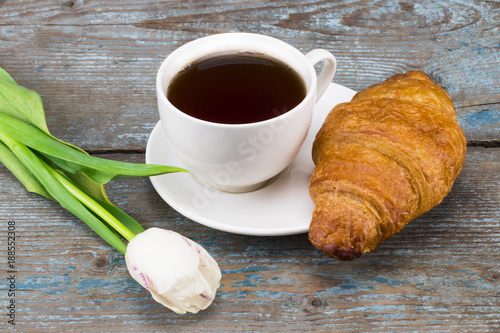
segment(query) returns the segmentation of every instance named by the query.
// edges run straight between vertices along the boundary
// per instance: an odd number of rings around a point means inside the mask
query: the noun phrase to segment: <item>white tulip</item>
[[[151,293],[153,298],[158,302],[178,313],[190,312],[195,313],[208,307],[214,300],[217,289],[220,285],[221,273],[217,263],[203,247],[191,240],[175,232],[158,228],[151,228],[133,237],[127,247],[125,258],[129,272],[134,279]]]

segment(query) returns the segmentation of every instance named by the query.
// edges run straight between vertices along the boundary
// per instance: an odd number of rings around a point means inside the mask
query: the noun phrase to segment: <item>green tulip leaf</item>
[[[38,93],[21,86],[4,70],[0,67],[0,160],[26,188],[30,192],[36,193],[58,202],[65,208],[83,221],[108,243],[124,254],[126,250],[126,246],[121,237],[129,241],[137,234],[143,232],[144,228],[135,220],[117,207],[110,203],[102,185],[117,177],[131,177],[150,176],[174,172],[188,172],[183,169],[174,167],[148,164],[139,164],[110,160],[91,156],[80,148],[52,136],[48,129],[41,99]]]
[[[38,128],[6,114],[0,113],[0,131],[29,147],[36,150],[44,155],[61,168],[72,173],[79,171],[83,173],[97,183],[104,184],[114,178],[133,177],[150,176],[174,172],[187,172],[184,169],[175,167],[149,164],[138,164],[105,159],[92,156],[80,152],[58,141]]]
[[[101,200],[97,198],[94,198],[100,205],[114,216],[118,220],[128,229],[133,233],[136,234],[146,231],[137,221],[117,207],[110,203],[106,201]]]
[[[29,192],[36,193],[41,195],[54,201],[54,198],[47,192],[45,188],[17,157],[4,143],[0,141],[0,160],[12,173],[25,187]]]
[[[11,76],[4,70],[0,67],[0,112],[4,113],[37,127],[41,130],[50,135],[49,131],[47,127],[41,98],[38,93],[35,92],[17,84]]]
[[[104,223],[90,211],[55,178],[51,173],[48,165],[40,159],[26,146],[7,136],[0,132],[0,139],[9,147],[12,152],[37,180],[42,184],[49,194],[65,208],[83,221],[93,230],[106,241],[122,253],[126,252],[126,246],[120,238],[108,225]]]

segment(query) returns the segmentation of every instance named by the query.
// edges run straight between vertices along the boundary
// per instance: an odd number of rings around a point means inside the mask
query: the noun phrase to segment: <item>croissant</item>
[[[400,232],[407,223],[439,204],[448,193],[461,170],[466,153],[466,137],[458,124],[453,103],[447,92],[432,82],[424,72],[412,71],[391,77],[384,82],[370,87],[356,94],[350,102],[339,104],[330,112],[318,133],[313,144],[312,155],[315,167],[309,186],[310,195],[315,205],[309,230],[309,241],[328,256],[344,260],[358,259],[363,253],[372,251],[383,241]]]

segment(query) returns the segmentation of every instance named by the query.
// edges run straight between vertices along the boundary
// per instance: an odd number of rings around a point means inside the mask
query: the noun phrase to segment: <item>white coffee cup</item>
[[[298,153],[310,126],[314,105],[328,87],[336,71],[336,59],[330,52],[322,49],[315,49],[305,55],[287,43],[268,36],[249,33],[224,33],[201,38],[188,43],[175,50],[164,60],[159,69],[156,82],[158,105],[161,123],[167,137],[184,167],[200,182],[224,191],[235,192],[246,192],[260,187],[287,167]],[[188,115],[175,107],[166,97],[166,91],[175,75],[197,60],[209,56],[234,52],[260,54],[276,59],[290,66],[304,81],[306,88],[306,97],[293,109],[272,119],[246,124],[228,124],[216,123],[198,119]],[[318,78],[314,65],[324,60],[323,68]]]

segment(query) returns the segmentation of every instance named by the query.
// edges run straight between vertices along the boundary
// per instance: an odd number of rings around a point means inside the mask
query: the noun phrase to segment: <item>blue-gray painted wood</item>
[[[487,140],[499,137],[500,111],[500,35],[498,2],[442,1],[350,1],[328,2],[302,1],[270,2],[266,1],[246,2],[223,1],[167,2],[129,1],[111,5],[104,1],[63,1],[56,5],[51,1],[39,1],[30,5],[7,1],[0,6],[0,39],[1,65],[22,84],[40,92],[46,105],[49,125],[58,136],[90,149],[144,147],[154,125],[158,120],[155,93],[155,74],[162,60],[176,48],[191,40],[208,34],[232,31],[244,31],[268,34],[290,43],[304,52],[318,47],[330,50],[338,58],[339,66],[335,81],[356,90],[361,90],[394,74],[414,69],[423,70],[449,91],[456,105],[460,122],[469,140]]]
[[[268,1],[71,1],[0,1],[0,64],[21,84],[41,93],[50,129],[57,136],[98,153],[116,152],[103,157],[138,162],[144,161],[143,153],[149,134],[158,119],[154,84],[156,71],[164,57],[185,42],[209,34],[230,31],[247,31],[267,34],[285,40],[305,52],[318,47],[333,51],[340,64],[334,81],[359,91],[392,75],[413,69],[423,70],[450,92],[457,108],[458,117],[471,145],[486,145],[494,148],[470,147],[463,170],[451,192],[439,206],[407,225],[401,233],[381,244],[377,250],[351,263],[327,258],[309,244],[306,234],[286,237],[254,237],[229,234],[204,227],[178,214],[160,199],[148,179],[116,179],[106,186],[111,200],[146,227],[159,226],[179,232],[201,243],[218,261],[224,277],[214,305],[195,315],[178,315],[160,306],[128,274],[122,255],[104,243],[87,226],[53,202],[26,192],[13,176],[0,164],[0,313],[7,313],[7,221],[16,221],[16,323],[14,328],[6,324],[7,316],[1,315],[0,332],[133,332],[148,331],[167,332],[233,331],[266,332],[300,331],[305,332],[500,332],[500,119],[500,7],[497,1]]]
[[[311,246],[305,234],[285,237],[257,237],[234,235],[204,227],[176,213],[158,197],[148,179],[124,179],[112,181],[107,187],[111,200],[147,227],[157,226],[175,230],[201,243],[217,259],[223,274],[222,285],[212,306],[196,315],[177,315],[157,304],[128,274],[123,257],[97,237],[81,222],[54,203],[36,195],[28,194],[4,167],[0,168],[1,195],[0,214],[1,243],[5,245],[6,221],[16,221],[17,243],[17,326],[19,332],[40,332],[167,331],[171,332],[226,331],[278,332],[289,331],[397,332],[412,331],[493,332],[500,327],[500,182],[500,148],[469,148],[464,168],[451,192],[439,206],[407,225],[401,233],[381,244],[378,249],[353,262],[343,262],[327,258]],[[144,157],[140,155],[103,155],[139,163]],[[6,280],[0,282],[0,304],[7,305]],[[2,244],[0,254],[5,264],[6,249]]]

